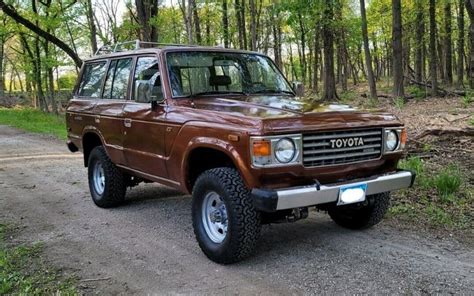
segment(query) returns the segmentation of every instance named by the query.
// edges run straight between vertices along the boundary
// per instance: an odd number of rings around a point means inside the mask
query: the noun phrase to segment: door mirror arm
[[[304,83],[297,81],[293,81],[292,84],[293,90],[298,97],[303,97],[305,93]]]

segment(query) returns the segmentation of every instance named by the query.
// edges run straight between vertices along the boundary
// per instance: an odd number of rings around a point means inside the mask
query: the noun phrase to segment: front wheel
[[[351,229],[361,229],[368,228],[377,224],[382,220],[389,207],[390,196],[389,192],[382,193],[368,196],[366,204],[359,205],[359,204],[339,206],[335,206],[328,210],[330,217],[340,226]]]
[[[234,168],[216,168],[204,172],[197,180],[193,189],[192,215],[194,232],[200,247],[208,258],[218,263],[227,264],[240,261],[252,254],[255,248],[260,232],[260,213],[254,208],[249,191],[245,186],[240,175]]]

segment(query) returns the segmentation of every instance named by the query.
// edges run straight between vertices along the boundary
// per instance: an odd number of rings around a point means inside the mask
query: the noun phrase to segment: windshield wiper
[[[260,90],[252,92],[254,94],[265,94],[263,93],[270,94],[285,94],[293,96],[296,95],[293,92],[285,90],[266,89],[265,89],[261,90]]]
[[[203,92],[193,93],[182,97],[184,97],[190,98],[188,97],[194,97],[204,95],[217,95],[224,94],[224,95],[228,94],[232,95],[233,94],[238,94],[247,96],[248,94],[244,92],[238,91],[205,91]]]

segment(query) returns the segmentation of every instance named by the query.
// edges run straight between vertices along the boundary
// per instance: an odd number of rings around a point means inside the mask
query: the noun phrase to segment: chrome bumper
[[[415,173],[410,171],[398,171],[398,172],[366,179],[345,183],[329,185],[314,185],[298,187],[294,187],[275,190],[253,189],[252,194],[255,206],[259,210],[269,212],[280,210],[311,206],[327,203],[335,202],[338,200],[340,188],[348,185],[367,184],[366,195],[371,195],[411,187],[415,178]]]

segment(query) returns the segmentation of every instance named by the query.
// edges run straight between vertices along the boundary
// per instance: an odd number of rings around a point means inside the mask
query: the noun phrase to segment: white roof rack
[[[145,48],[164,47],[191,47],[196,45],[181,44],[161,43],[144,41],[136,40],[132,40],[134,41],[129,41],[117,43],[112,45],[105,45],[101,47],[96,51],[94,55],[100,55],[104,54],[134,50]]]

